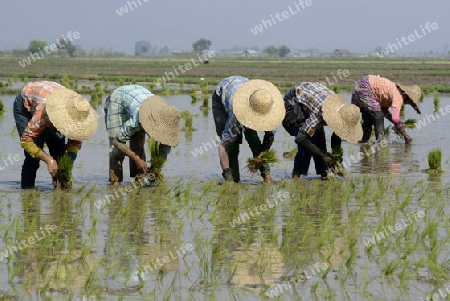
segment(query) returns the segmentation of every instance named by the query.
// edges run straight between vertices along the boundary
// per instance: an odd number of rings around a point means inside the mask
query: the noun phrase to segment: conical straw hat
[[[159,96],[151,96],[142,102],[139,109],[139,121],[146,132],[151,138],[160,143],[174,147],[180,143],[181,133],[180,118],[181,118],[179,109],[176,107],[167,103],[165,99]]]
[[[90,105],[87,99],[74,91],[64,88],[52,91],[46,99],[46,111],[50,120],[56,129],[69,139],[80,141],[88,139],[97,131],[98,125],[98,119],[94,109]]]
[[[258,131],[270,131],[276,129],[282,122],[285,116],[285,108],[283,98],[277,87],[268,81],[256,79],[247,82],[240,86],[233,97],[233,112],[239,122],[246,127]]]
[[[329,95],[323,102],[322,107],[323,117],[328,126],[342,139],[352,143],[356,143],[362,138],[363,134],[362,127],[360,121],[360,109],[355,105],[351,104],[342,96],[338,94]]]
[[[397,87],[401,90],[410,98],[413,103],[412,106],[416,111],[419,115],[421,112],[419,108],[421,96],[422,96],[422,92],[421,88],[417,85],[408,86],[399,84],[397,84]]]

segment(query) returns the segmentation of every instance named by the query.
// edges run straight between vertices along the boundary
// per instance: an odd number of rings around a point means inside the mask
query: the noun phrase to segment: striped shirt
[[[122,142],[128,140],[136,133],[144,130],[139,121],[139,108],[143,101],[153,95],[150,91],[139,85],[127,85],[115,89],[110,96],[109,104],[107,106],[106,123],[106,127],[109,137]]]
[[[224,108],[228,115],[228,119],[226,122],[225,127],[222,133],[222,140],[227,141],[231,143],[235,142],[239,133],[242,132],[242,126],[236,118],[232,108],[233,106],[233,98],[239,87],[245,83],[249,81],[249,79],[241,76],[233,76],[224,79],[220,81],[215,91],[217,95],[221,98]],[[274,134],[277,131],[269,131]]]
[[[287,92],[284,97],[285,101],[291,101],[302,106],[302,110],[306,115],[306,121],[300,126],[299,130],[307,134],[311,137],[313,136],[316,130],[325,125],[322,112],[322,104],[326,97],[336,93],[319,83],[302,82]]]
[[[368,75],[369,81],[372,91],[381,107],[382,108],[387,109],[391,107],[394,107],[400,110],[403,104],[403,97],[396,84],[386,78],[376,75]]]
[[[41,81],[39,82],[30,82],[22,89],[21,94],[23,101],[24,107],[31,113],[32,117],[28,123],[27,127],[24,131],[21,140],[25,142],[34,142],[39,135],[44,132],[46,128],[54,128],[54,127],[50,120],[46,111],[46,99],[50,94],[53,91],[60,89],[65,89],[65,87],[55,82],[45,81]],[[76,146],[81,147],[81,141],[68,140],[67,146]]]

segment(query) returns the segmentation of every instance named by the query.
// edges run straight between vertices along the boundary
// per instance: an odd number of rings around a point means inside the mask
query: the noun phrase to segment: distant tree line
[[[289,47],[285,45],[283,45],[278,48],[272,45],[271,46],[267,46],[263,51],[265,53],[266,53],[271,56],[275,56],[284,57],[291,52]]]

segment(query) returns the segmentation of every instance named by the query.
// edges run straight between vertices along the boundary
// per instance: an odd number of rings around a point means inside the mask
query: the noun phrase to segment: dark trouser
[[[356,81],[352,94],[351,103],[359,107],[362,114],[362,118],[363,122],[362,126],[363,130],[363,136],[361,142],[367,142],[370,138],[372,131],[372,125],[375,129],[376,140],[382,135],[384,135],[384,115],[376,97],[373,92],[369,82],[368,75]]]
[[[57,161],[65,152],[65,137],[55,129],[46,128],[44,132],[39,135],[34,142],[39,148],[43,148],[43,145],[46,144],[49,150],[50,155]],[[21,187],[24,189],[35,188],[35,183],[36,173],[40,164],[40,160],[32,158],[25,150],[24,153],[25,159],[22,166],[21,177]],[[22,137],[23,132],[27,127],[29,121],[32,117],[31,113],[24,107],[22,98],[20,92],[14,101],[13,110],[16,126],[20,137]]]
[[[216,133],[220,138],[227,122],[228,118],[228,114],[225,109],[219,96],[213,91],[212,98],[212,105],[213,115],[216,129]],[[238,158],[239,154],[240,144],[242,144],[242,133],[240,133],[238,138],[236,142],[230,144],[228,151],[229,163],[230,168],[232,169],[233,179],[236,183],[240,181],[239,164]],[[262,148],[262,144],[257,132],[251,129],[244,127],[244,136],[249,145],[251,150],[254,157],[258,156],[260,153]],[[263,177],[267,174],[270,174],[270,168],[269,164],[263,164],[260,169],[261,176]]]
[[[117,148],[113,146],[113,138],[109,138],[110,149],[109,156],[109,163],[110,181],[113,182],[116,176],[119,182],[123,182],[123,169],[122,167],[125,156],[126,155]],[[129,146],[131,150],[143,160],[146,161],[146,156],[144,147],[145,143],[145,131],[141,131],[131,136]],[[134,177],[141,172],[138,169],[134,160],[130,160],[130,165],[129,163],[130,171],[130,176]],[[111,173],[114,173],[115,177],[111,175]]]
[[[298,151],[296,155],[294,163],[293,176],[307,175],[310,163],[311,158],[312,156],[315,164],[315,169],[317,174],[322,175],[326,174],[327,167],[320,156],[313,155],[305,150],[300,146],[298,146]],[[326,141],[324,128],[322,127],[315,132],[313,136],[308,139],[322,151],[322,152],[326,152]]]
[[[109,138],[110,151],[109,152],[109,178],[112,183],[118,179],[119,183],[123,181],[123,167],[122,167],[125,156],[126,155],[113,145],[114,138]],[[129,148],[137,155],[143,160],[146,161],[145,146],[146,136],[146,132],[143,130],[138,132],[131,136],[129,144]],[[160,144],[159,149],[159,154],[166,159],[169,153],[170,153],[171,147],[167,145]],[[138,169],[134,160],[130,160],[130,177],[134,177],[142,172]],[[104,109],[105,113],[105,124],[108,110],[109,102],[110,97],[108,96],[106,100]]]
[[[372,131],[372,126],[374,126],[375,130],[375,134],[377,141],[380,136],[384,135],[384,115],[382,111],[370,112],[372,111],[365,111],[364,109],[360,109],[362,115],[361,115],[363,122],[362,126],[363,132],[362,142],[367,142],[370,138]]]

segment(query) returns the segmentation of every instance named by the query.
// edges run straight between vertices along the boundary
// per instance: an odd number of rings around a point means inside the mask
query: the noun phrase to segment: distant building
[[[333,56],[338,57],[350,57],[351,55],[351,54],[348,49],[335,49],[333,53]]]
[[[245,50],[243,53],[244,57],[258,57],[259,55],[259,53],[257,51],[253,50]]]

